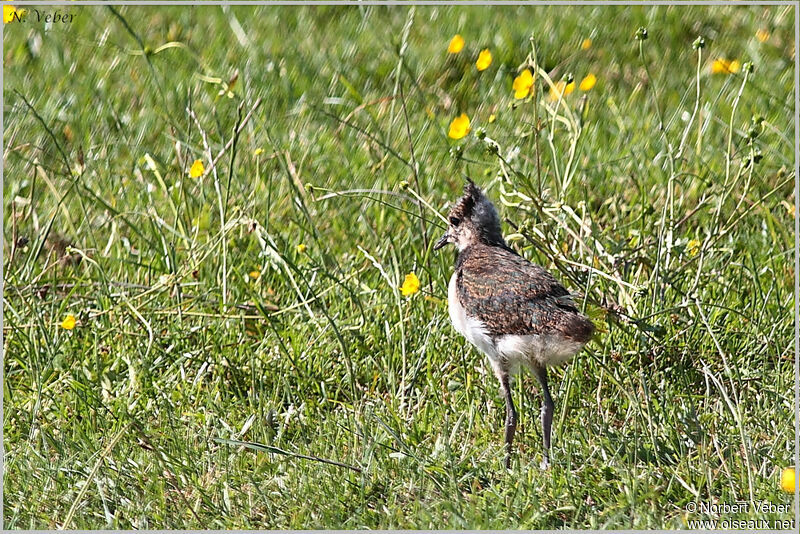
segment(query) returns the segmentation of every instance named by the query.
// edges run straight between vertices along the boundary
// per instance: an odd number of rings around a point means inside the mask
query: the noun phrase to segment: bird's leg
[[[540,383],[543,397],[543,403],[541,411],[541,415],[543,438],[543,460],[541,466],[545,470],[549,465],[549,456],[551,440],[551,430],[554,405],[549,389],[547,371],[545,367],[537,367],[535,372]]]
[[[517,413],[514,406],[509,381],[509,376],[506,372],[500,376],[501,386],[501,390],[505,399],[506,407],[505,436],[506,453],[505,460],[505,464],[506,470],[510,468],[512,448],[512,444],[517,424]]]

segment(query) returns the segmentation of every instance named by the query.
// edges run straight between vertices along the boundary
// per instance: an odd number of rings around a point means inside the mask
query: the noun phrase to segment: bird
[[[578,310],[569,291],[546,269],[529,261],[510,248],[503,237],[497,209],[480,188],[468,179],[463,195],[453,206],[448,215],[446,232],[434,246],[434,251],[452,243],[457,249],[455,268],[448,285],[448,313],[455,330],[488,357],[491,368],[499,381],[506,408],[504,439],[506,470],[511,467],[512,445],[518,422],[510,385],[511,376],[524,368],[531,370],[538,380],[543,398],[541,413],[543,452],[542,469],[548,469],[550,462],[551,431],[554,403],[548,385],[548,368],[565,364],[590,341],[594,332],[594,324]]]

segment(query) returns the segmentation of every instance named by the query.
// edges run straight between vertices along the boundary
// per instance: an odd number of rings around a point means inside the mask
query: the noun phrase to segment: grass
[[[322,7],[140,8],[75,7],[72,25],[7,24],[4,36],[5,179],[3,184],[4,290],[4,519],[6,528],[681,528],[708,515],[686,512],[688,502],[791,501],[778,487],[779,470],[792,462],[793,424],[792,282],[794,13],[790,7]],[[541,472],[540,399],[533,376],[521,375],[513,387],[522,420],[512,472],[502,470],[502,400],[485,360],[450,327],[445,303],[454,254],[430,251],[443,228],[439,215],[459,196],[465,175],[474,178],[499,205],[508,237],[520,253],[557,273],[602,331],[571,365],[556,371],[553,467]],[[572,72],[577,83],[594,72],[597,85],[550,102],[546,72],[554,85]],[[511,82],[525,60],[537,73],[534,97],[514,102]],[[458,142],[447,137],[449,122],[463,111],[472,120],[472,133]],[[753,62],[754,72],[710,74],[716,58]],[[419,293],[403,298],[397,288],[411,271],[422,281]],[[494,56],[490,68],[478,74],[474,58],[487,46]],[[447,42],[458,32],[467,40],[460,55],[447,56]],[[788,518],[751,509],[737,518]],[[191,179],[187,173],[198,158],[206,175]],[[59,326],[68,314],[77,318],[74,330]],[[647,27],[648,40],[633,39],[638,27]],[[692,49],[699,34],[706,47]]]

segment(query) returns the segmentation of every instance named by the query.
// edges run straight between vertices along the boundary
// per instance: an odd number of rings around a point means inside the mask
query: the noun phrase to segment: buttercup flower
[[[296,251],[301,254],[306,251],[306,245],[302,243],[301,243],[296,246]]]
[[[496,118],[496,115],[494,114],[490,114],[490,115],[488,118],[488,122],[491,123],[495,122]]]
[[[460,139],[468,135],[471,129],[470,126],[470,118],[464,113],[454,119],[451,123],[449,129],[448,136],[453,139]]]
[[[198,178],[204,174],[205,170],[203,162],[199,158],[193,162],[193,163],[189,171],[189,176],[192,178]]]
[[[763,28],[760,29],[755,33],[757,40],[762,43],[766,42],[769,38],[771,33],[767,30]]]
[[[261,273],[259,269],[255,269],[249,272],[250,279],[256,280],[260,277]]]
[[[3,5],[3,13],[4,23],[9,23],[15,20],[15,15],[17,17],[21,17],[25,14],[26,10],[24,9],[18,9],[14,6],[10,5]]]
[[[591,90],[595,85],[597,80],[594,74],[590,73],[582,80],[579,86],[580,90],[585,92]]]
[[[711,70],[712,74],[725,73],[723,74],[738,73],[741,69],[741,64],[739,60],[729,60],[722,58],[720,58],[713,61],[711,66]]]
[[[780,485],[782,490],[793,493],[795,492],[796,478],[795,468],[784,468],[781,474],[781,478]]]
[[[61,323],[61,327],[67,330],[72,330],[76,325],[76,319],[73,314],[72,316],[71,314],[65,317]]]
[[[419,291],[420,284],[419,280],[415,273],[412,272],[406,275],[405,280],[400,288],[402,296],[409,296]]]
[[[447,49],[448,53],[453,54],[457,54],[463,49],[465,42],[460,34],[456,34],[451,40],[449,44]]]
[[[492,61],[492,55],[489,49],[483,49],[480,53],[478,58],[476,62],[476,66],[478,71],[482,71],[487,69],[491,65]]]
[[[582,41],[581,45],[581,49],[584,50],[588,50],[592,45],[592,39],[588,38],[587,38]]]
[[[533,86],[533,77],[531,71],[528,69],[524,69],[514,80],[513,85],[514,95],[515,99],[523,99],[529,95]]]
[[[559,99],[562,95],[568,95],[574,91],[575,85],[574,81],[567,84],[565,80],[559,80],[555,85],[555,89],[551,88],[549,93],[549,97],[551,101],[555,101]]]
[[[689,241],[687,246],[688,254],[693,257],[699,253],[700,249],[701,242],[697,239],[693,239]]]

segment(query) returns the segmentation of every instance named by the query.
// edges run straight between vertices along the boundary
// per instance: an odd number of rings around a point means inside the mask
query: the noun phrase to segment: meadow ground
[[[4,46],[4,480],[5,528],[681,528],[706,514],[686,512],[690,502],[792,502],[777,481],[793,450],[794,11],[788,7],[329,7],[71,8],[73,23],[45,25],[32,18],[5,25]],[[517,251],[557,273],[599,327],[596,339],[552,380],[555,403],[553,468],[540,471],[539,393],[533,376],[523,375],[513,385],[522,425],[511,473],[502,469],[503,402],[487,364],[449,325],[445,301],[454,252],[431,253],[443,227],[439,214],[459,195],[466,175],[474,179],[500,207],[506,233]],[[452,120],[464,113],[472,130],[460,140],[449,137]],[[779,518],[751,509],[726,518]],[[493,54],[485,71],[475,67],[481,49]],[[526,66],[532,74],[532,90],[522,81],[513,81]],[[464,36],[463,50],[447,53],[455,34]],[[411,272],[421,281],[416,288],[398,289]]]

